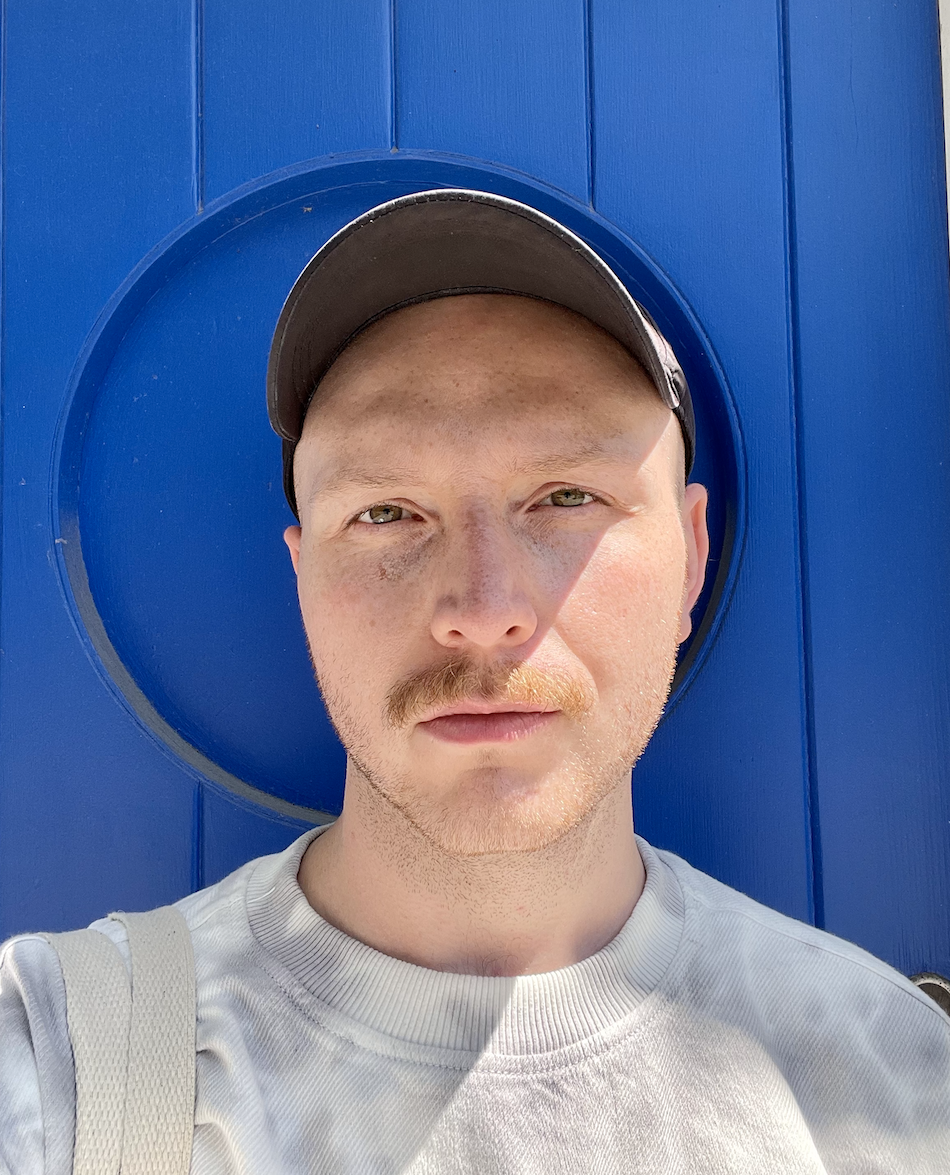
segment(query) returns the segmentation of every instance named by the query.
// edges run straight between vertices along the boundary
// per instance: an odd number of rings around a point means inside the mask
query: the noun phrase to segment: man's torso
[[[308,1175],[318,1172],[492,1173],[677,1172],[937,1172],[950,1167],[950,1021],[890,968],[851,946],[765,909],[673,858],[643,845],[648,885],[628,924],[607,948],[572,969],[515,979],[446,975],[383,956],[318,919],[295,883],[305,838],[282,855],[253,862],[222,882],[179,903],[191,928],[197,968],[197,1086],[192,1174]],[[7,946],[0,996],[0,1173],[66,1175],[70,1171],[75,1092],[62,982],[51,946],[30,936]],[[100,924],[124,951],[121,927]]]

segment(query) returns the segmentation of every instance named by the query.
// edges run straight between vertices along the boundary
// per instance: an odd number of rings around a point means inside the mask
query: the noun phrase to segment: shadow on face
[[[678,424],[637,362],[612,337],[576,314],[544,302],[507,295],[464,295],[423,303],[392,313],[362,333],[329,370],[309,411],[294,467],[303,528],[287,531],[311,650],[328,709],[361,776],[427,826],[451,822],[460,845],[469,826],[509,836],[513,827],[531,828],[531,845],[575,821],[625,774],[643,748],[665,704],[679,642],[689,632],[689,612],[702,584],[704,495],[700,487],[683,488],[683,444]],[[440,712],[441,696],[415,691],[411,722],[396,728],[388,721],[394,689],[411,694],[414,681],[492,681],[496,702],[526,707],[524,691],[513,694],[504,683],[531,670],[586,701],[573,709],[541,696],[553,717],[543,723],[488,721]],[[487,699],[461,697],[456,684],[452,707]],[[439,672],[448,665],[473,667],[472,674]]]

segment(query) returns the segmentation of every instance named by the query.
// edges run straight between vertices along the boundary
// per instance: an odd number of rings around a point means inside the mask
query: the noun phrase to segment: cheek
[[[612,534],[604,537],[561,610],[558,627],[564,639],[586,663],[600,690],[662,671],[676,647],[686,568],[685,543],[679,539],[679,532],[657,534]]]
[[[413,628],[419,594],[413,587],[404,559],[362,553],[356,556],[302,557],[298,581],[301,611],[317,670],[359,666],[360,671],[372,676],[387,665],[394,645]]]

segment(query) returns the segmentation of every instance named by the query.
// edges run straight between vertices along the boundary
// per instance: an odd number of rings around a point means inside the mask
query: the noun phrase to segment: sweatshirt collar
[[[355,1022],[352,1026],[395,1043],[473,1053],[522,1054],[544,1053],[582,1041],[605,1031],[635,1011],[654,990],[674,958],[683,933],[684,901],[676,875],[641,837],[636,839],[647,872],[644,889],[628,920],[610,943],[583,961],[555,971],[515,977],[491,977],[439,972],[387,956],[330,925],[312,909],[298,884],[297,875],[304,851],[323,828],[309,830],[281,854],[261,859],[250,875],[246,900],[251,929],[260,944],[336,1020]]]

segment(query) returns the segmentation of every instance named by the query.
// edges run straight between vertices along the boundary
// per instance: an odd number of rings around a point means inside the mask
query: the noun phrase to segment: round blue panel
[[[344,223],[382,200],[431,186],[481,187],[526,201],[563,221],[600,251],[657,319],[679,354],[694,393],[698,431],[697,477],[711,487],[713,558],[692,644],[683,652],[677,689],[685,688],[719,622],[734,574],[743,514],[742,464],[734,411],[710,347],[682,299],[637,247],[592,213],[549,190],[502,171],[429,157],[365,158],[286,172],[225,199],[157,248],[118,291],[79,361],[63,426],[56,486],[61,559],[68,591],[91,650],[113,688],[164,743],[202,772],[272,806],[294,804],[336,813],[341,803],[345,759],[313,681],[282,531],[293,520],[281,490],[280,443],[268,426],[263,387],[270,340],[284,298],[311,255]]]

